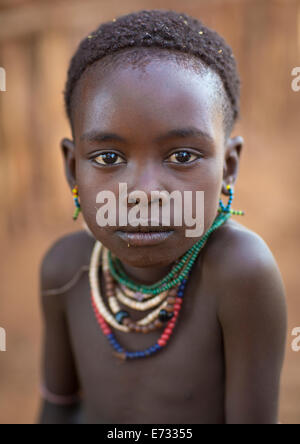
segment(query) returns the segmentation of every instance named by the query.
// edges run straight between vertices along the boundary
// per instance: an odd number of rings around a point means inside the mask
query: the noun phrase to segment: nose
[[[149,204],[152,198],[152,202],[158,200],[157,195],[156,197],[154,192],[154,196],[150,195],[155,191],[160,192],[166,192],[166,189],[163,183],[164,181],[163,173],[157,164],[149,161],[141,166],[136,165],[135,169],[132,173],[128,182],[128,194],[130,194],[131,198],[128,202],[134,205],[141,199],[141,191],[147,198]]]

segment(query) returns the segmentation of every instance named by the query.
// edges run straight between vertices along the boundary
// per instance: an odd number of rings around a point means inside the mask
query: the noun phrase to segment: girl
[[[171,11],[149,10],[130,14],[103,24],[82,41],[71,62],[65,92],[66,108],[72,131],[72,140],[63,138],[62,145],[67,179],[74,198],[76,220],[81,211],[87,228],[59,239],[44,257],[41,269],[41,297],[45,326],[42,390],[44,401],[40,422],[45,423],[154,423],[158,424],[227,423],[277,423],[280,375],[283,361],[286,333],[286,311],[284,289],[280,273],[270,250],[258,235],[230,218],[232,214],[243,214],[231,208],[243,141],[241,137],[229,137],[239,114],[239,76],[231,49],[219,35],[194,18]],[[161,223],[162,207],[161,203],[158,225],[98,224],[98,192],[104,191],[120,200],[119,186],[125,183],[129,192],[137,192],[137,198],[126,203],[127,212],[135,209],[142,192],[151,200],[151,192],[204,192],[203,233],[197,237],[186,236],[186,223],[178,227],[172,219],[168,227]]]

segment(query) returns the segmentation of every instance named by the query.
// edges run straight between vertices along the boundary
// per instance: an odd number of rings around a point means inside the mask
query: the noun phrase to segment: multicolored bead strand
[[[177,321],[183,301],[185,287],[193,265],[199,253],[212,233],[218,228],[232,215],[229,211],[218,215],[203,237],[186,252],[181,259],[176,261],[172,269],[165,278],[152,285],[137,285],[121,270],[121,277],[115,268],[109,250],[102,257],[102,270],[106,295],[112,314],[106,306],[100,292],[99,277],[100,256],[104,248],[100,242],[96,241],[91,258],[89,277],[90,279],[92,306],[98,323],[114,350],[117,357],[124,360],[147,357],[152,355],[167,345]],[[129,314],[121,308],[116,297],[115,288],[118,284],[128,289],[155,296],[166,292],[167,297],[153,312],[149,313],[146,317],[135,322],[131,320]],[[127,351],[119,344],[110,326],[127,333],[132,332],[146,333],[161,328],[166,324],[161,335],[155,344],[142,351]],[[132,303],[126,298],[121,298],[123,302]],[[154,301],[161,302],[160,298],[152,297]]]
[[[81,208],[78,197],[79,197],[78,190],[78,186],[76,185],[72,190],[73,197],[74,203],[76,208],[75,208],[73,216],[73,220],[77,220],[78,217],[81,210]]]
[[[235,215],[243,215],[245,214],[244,211],[240,210],[235,210],[231,209],[231,206],[234,194],[233,187],[232,189],[231,185],[227,185],[227,187],[226,187],[229,192],[229,198],[227,206],[225,207],[221,199],[219,201],[220,208],[217,210],[221,213],[229,213]]]
[[[152,298],[153,298],[153,296],[150,292],[150,294],[145,294],[140,292],[136,292],[125,287],[125,285],[119,285],[119,287],[123,294],[124,294],[131,299],[135,301],[141,302],[142,301],[146,301]]]
[[[92,305],[98,322],[104,334],[107,338],[109,342],[114,349],[117,357],[124,360],[131,359],[141,358],[150,356],[154,354],[161,349],[166,346],[172,334],[177,321],[182,304],[184,294],[184,290],[188,279],[183,279],[183,280],[178,289],[176,301],[174,305],[174,310],[172,319],[168,323],[160,337],[154,345],[144,350],[140,351],[129,352],[122,347],[118,342],[115,336],[110,328],[106,322],[97,309],[92,296]]]
[[[174,290],[176,297],[177,289],[171,289],[167,296],[158,307],[141,319],[136,322],[132,321],[128,313],[120,307],[114,292],[115,283],[106,264],[105,254],[102,259],[102,269],[104,281],[105,291],[108,300],[108,304],[112,313],[107,309],[102,296],[98,280],[98,270],[100,261],[100,257],[103,247],[101,243],[97,241],[93,250],[92,255],[89,274],[90,282],[93,304],[96,306],[99,313],[108,324],[117,329],[127,333],[131,331],[142,333],[147,333],[163,326],[161,319],[161,315],[164,311],[168,314],[164,316],[164,321],[169,320],[169,312],[173,312],[173,306],[175,302],[173,295]]]

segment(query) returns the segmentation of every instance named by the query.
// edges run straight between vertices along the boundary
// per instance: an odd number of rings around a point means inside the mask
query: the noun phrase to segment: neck
[[[155,283],[165,277],[170,271],[172,269],[173,263],[167,266],[161,267],[163,266],[157,266],[144,268],[131,266],[122,262],[122,265],[124,270],[128,276],[139,284],[150,285]]]

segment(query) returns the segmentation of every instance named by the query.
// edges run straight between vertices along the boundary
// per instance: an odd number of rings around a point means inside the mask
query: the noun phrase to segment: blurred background
[[[293,67],[300,66],[300,0],[135,0],[119,1],[115,0],[0,0],[0,66],[6,69],[6,91],[0,93],[0,327],[5,328],[7,336],[7,352],[0,352],[0,423],[35,423],[39,406],[39,385],[42,329],[38,290],[39,264],[44,253],[54,240],[70,231],[81,229],[82,218],[75,224],[72,219],[73,205],[71,194],[65,181],[59,144],[61,138],[70,134],[63,107],[63,92],[69,60],[79,41],[102,22],[123,14],[143,9],[171,9],[193,15],[221,34],[233,48],[238,64],[242,82],[242,116],[233,133],[244,137],[245,143],[233,207],[244,209],[246,216],[236,219],[262,236],[273,252],[283,276],[288,300],[289,322],[286,355],[281,385],[280,420],[284,423],[300,423],[300,354],[291,350],[292,328],[300,326],[299,271],[300,230],[299,225],[300,206],[298,193],[300,156],[299,144],[300,104],[300,92],[294,92],[291,87]]]

